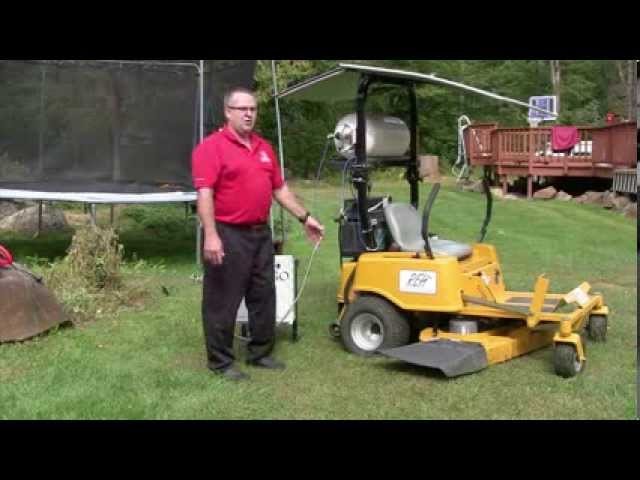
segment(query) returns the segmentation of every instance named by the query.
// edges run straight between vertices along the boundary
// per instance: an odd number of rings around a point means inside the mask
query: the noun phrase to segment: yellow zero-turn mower
[[[382,210],[392,238],[402,251],[363,252],[353,260],[342,262],[341,281],[338,293],[339,319],[334,328],[349,351],[363,356],[378,352],[386,356],[414,364],[438,369],[450,377],[471,373],[552,344],[554,348],[554,369],[561,377],[572,377],[582,370],[585,360],[584,330],[595,342],[606,339],[608,308],[604,305],[602,295],[589,295],[589,284],[584,282],[566,295],[548,293],[549,280],[542,275],[537,278],[532,292],[508,291],[504,283],[502,271],[496,251],[492,245],[481,243],[470,245],[429,237],[427,229],[429,204],[421,226],[417,211],[410,204],[390,203]],[[427,324],[419,333],[419,342],[409,344],[413,327]],[[557,313],[564,305],[576,305],[570,313]],[[439,185],[435,185],[430,196],[431,201],[435,198]]]
[[[606,339],[608,311],[600,294],[590,294],[590,286],[585,281],[567,294],[548,293],[549,279],[539,275],[531,292],[507,290],[495,246],[483,242],[491,215],[492,201],[487,175],[483,182],[487,203],[486,214],[478,243],[470,245],[436,237],[429,232],[429,216],[440,186],[433,185],[422,215],[418,213],[417,107],[415,83],[438,83],[435,77],[373,67],[347,66],[343,70],[358,73],[356,113],[342,119],[334,135],[336,146],[346,161],[355,192],[353,198],[345,200],[339,224],[341,278],[337,296],[339,314],[330,331],[340,338],[348,351],[361,355],[379,354],[414,364],[441,370],[448,378],[470,373],[550,345],[554,348],[553,362],[556,373],[563,377],[572,377],[581,371],[585,363],[585,333],[595,342]],[[405,167],[410,190],[410,203],[395,203],[389,198],[368,198],[370,165],[375,162],[384,166]],[[374,83],[405,88],[410,102],[409,125],[398,118],[365,114],[365,105],[369,89]],[[412,332],[418,333],[418,343],[411,343]]]

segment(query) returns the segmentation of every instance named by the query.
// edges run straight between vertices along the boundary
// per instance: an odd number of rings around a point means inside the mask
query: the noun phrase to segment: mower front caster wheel
[[[602,342],[606,341],[607,331],[607,325],[608,321],[606,316],[602,315],[592,315],[589,317],[589,321],[587,325],[587,330],[590,339],[596,342]]]
[[[557,343],[554,348],[554,367],[556,374],[564,378],[569,378],[575,376],[582,371],[584,364],[579,358],[576,348],[570,344]]]
[[[340,331],[343,344],[347,350],[358,355],[365,356],[373,355],[379,349],[394,348],[408,344],[410,339],[410,327],[408,319],[389,302],[379,297],[365,295],[359,297],[348,306],[340,325]]]
[[[338,323],[333,323],[329,325],[329,333],[331,337],[336,339],[340,338],[340,327]]]

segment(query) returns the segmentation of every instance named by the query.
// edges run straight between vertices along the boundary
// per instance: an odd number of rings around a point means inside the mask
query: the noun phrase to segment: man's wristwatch
[[[298,217],[298,220],[301,222],[299,223],[305,224],[307,220],[311,215],[310,216],[310,212],[307,211],[302,217]]]

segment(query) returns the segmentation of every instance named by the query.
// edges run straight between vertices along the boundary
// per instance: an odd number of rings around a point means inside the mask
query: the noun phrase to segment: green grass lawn
[[[282,373],[245,368],[253,378],[247,383],[234,384],[215,376],[206,369],[200,312],[201,286],[196,280],[194,220],[185,220],[183,206],[128,207],[120,213],[121,237],[128,261],[145,260],[144,266],[135,273],[152,291],[144,306],[69,328],[62,328],[27,342],[0,345],[0,419],[630,419],[636,417],[637,387],[636,221],[594,206],[552,201],[495,200],[493,220],[485,241],[496,245],[509,290],[531,290],[538,273],[547,273],[552,291],[565,293],[585,280],[602,293],[611,312],[607,343],[589,343],[586,369],[574,379],[562,379],[554,374],[550,347],[464,377],[448,379],[440,373],[379,358],[366,360],[347,353],[327,332],[336,312],[335,298],[338,276],[337,225],[333,222],[342,190],[334,186],[297,182],[293,187],[312,211],[324,221],[328,234],[315,258],[307,286],[299,303],[300,341],[291,343],[289,329],[281,329],[275,353],[289,365]],[[443,186],[432,215],[432,230],[447,238],[470,242],[476,239],[484,214],[483,196]],[[64,256],[70,235],[50,235],[37,239],[1,236],[0,241],[12,250],[17,261],[28,263],[36,257],[51,259]],[[285,251],[299,258],[299,279],[305,272],[311,250],[297,222],[292,222]],[[402,182],[387,180],[376,183],[372,193],[391,193],[395,200],[407,200],[408,190]],[[421,185],[421,203],[426,199],[427,185]],[[242,344],[238,342],[238,358],[244,359]]]

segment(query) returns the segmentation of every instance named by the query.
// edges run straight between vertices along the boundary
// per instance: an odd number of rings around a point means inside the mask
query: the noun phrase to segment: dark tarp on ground
[[[37,279],[21,267],[15,265],[0,268],[0,342],[26,340],[68,321],[61,307],[57,302],[52,293]]]

